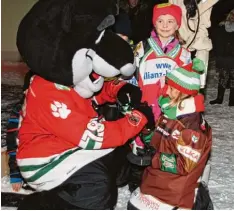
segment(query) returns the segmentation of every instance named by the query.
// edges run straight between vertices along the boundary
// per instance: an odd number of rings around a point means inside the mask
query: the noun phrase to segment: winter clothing
[[[115,25],[113,26],[113,30],[115,33],[124,35],[128,37],[132,36],[131,35],[131,23],[129,18],[127,14],[123,13],[119,14],[116,18]]]
[[[186,41],[186,44],[184,45],[185,49],[191,42],[194,39],[194,40],[190,46],[189,45],[189,50],[192,51],[196,51],[196,58],[200,59],[204,62],[206,67],[205,72],[202,76],[200,80],[201,80],[201,86],[203,89],[206,84],[206,79],[207,71],[209,56],[209,52],[212,48],[212,43],[208,35],[208,31],[207,29],[211,26],[210,17],[213,5],[217,3],[219,1],[217,0],[208,0],[202,1],[198,4],[199,12],[200,15],[198,19],[198,14],[188,20],[187,19],[187,11],[183,1],[181,0],[169,0],[170,3],[175,4],[181,7],[182,9],[182,22],[181,26],[179,30],[182,39]],[[197,33],[196,30],[198,23],[199,19],[199,25]],[[189,24],[193,31],[190,30],[188,26],[188,22]],[[193,1],[191,1],[191,4],[194,4]],[[196,35],[195,40],[194,37],[195,35]]]
[[[198,59],[195,58],[193,62],[193,63],[190,64],[185,66],[186,67],[181,67],[177,68],[171,72],[167,74],[166,78],[167,80],[167,84],[172,86],[181,92],[185,94],[192,95],[196,95],[198,92],[200,88],[200,73],[201,73],[203,72],[205,67],[203,64],[203,62]],[[196,70],[201,72],[199,73],[197,72],[196,71]],[[202,63],[201,65],[198,63]]]
[[[134,7],[130,7],[128,1],[126,0],[119,0],[120,14],[122,13],[126,13],[128,15],[131,22],[131,26],[132,34],[129,38],[135,43],[137,43],[148,38],[152,29],[153,25],[152,24],[152,17],[154,2],[151,0],[140,0],[138,4]],[[161,0],[157,0],[158,2]]]
[[[219,72],[218,91],[217,98],[214,100],[210,101],[210,104],[220,104],[224,101],[223,100],[225,89],[230,87],[229,106],[234,106],[234,65],[233,61],[234,55],[234,48],[233,50],[234,41],[233,37],[234,33],[233,31],[227,32],[226,29],[225,23],[229,22],[230,24],[230,20],[234,22],[234,18],[230,19],[233,12],[231,11],[227,18],[223,23],[222,25],[219,25],[213,29],[212,33],[212,39],[214,47],[215,60],[216,68],[217,68]]]
[[[151,37],[145,42],[140,42],[136,48],[138,53],[137,62],[138,67],[139,65],[138,76],[138,84],[142,91],[142,102],[146,101],[147,103],[153,107],[154,114],[156,121],[160,113],[160,110],[156,102],[157,102],[160,87],[163,87],[165,82],[165,76],[173,70],[179,66],[183,66],[187,64],[191,63],[191,58],[190,52],[183,48],[179,43],[177,39],[173,38],[171,40],[167,45],[163,47],[164,51],[161,49],[162,44],[156,34],[153,31]],[[157,85],[160,84],[160,86]]]
[[[176,5],[168,3],[163,3],[165,4],[159,4],[154,6],[153,13],[153,15],[152,22],[154,26],[159,16],[168,14],[173,16],[175,18],[178,25],[180,28],[181,23],[182,11],[180,7]]]
[[[186,99],[181,103],[181,105],[183,108],[182,110],[177,107],[179,106],[170,106],[169,101],[170,103],[170,98],[168,97],[163,96],[167,94],[163,93],[162,94],[159,98],[159,104],[163,114],[167,117],[171,119],[177,119],[177,117],[187,114],[188,111],[186,106],[191,106],[188,108],[190,112],[200,112],[204,111],[204,98],[201,94],[194,96],[192,104],[189,104],[190,101]]]
[[[91,99],[85,99],[79,96],[72,88],[47,81],[38,76],[35,76],[28,90],[26,98],[26,104],[23,109],[23,121],[19,133],[19,146],[17,156],[17,161],[23,176],[30,185],[37,190],[49,190],[59,185],[71,176],[75,172],[82,167],[95,160],[113,151],[112,147],[123,145],[132,137],[139,133],[147,122],[147,118],[138,111],[134,110],[123,118],[114,122],[98,121],[97,114],[93,108]],[[104,104],[106,101],[115,102],[118,90],[126,83],[118,81],[106,82],[100,94],[92,98],[97,104]]]
[[[55,209],[56,210],[83,210],[87,209],[96,210],[108,210],[113,209],[117,201],[117,187],[121,187],[127,183],[129,174],[129,163],[127,162],[126,155],[131,148],[127,145],[118,147],[112,152],[88,164],[73,174],[71,177],[58,187],[48,191],[44,191],[32,194],[22,203],[18,209],[24,210],[26,209],[33,210],[31,209],[42,210],[44,209],[49,210]]]
[[[201,95],[184,99],[181,111],[183,113],[176,115],[176,119],[171,119],[163,115],[161,116],[156,124],[155,132],[150,144],[157,151],[153,157],[151,166],[147,167],[144,172],[140,188],[133,193],[130,199],[130,204],[139,209],[190,209],[193,207],[196,189],[198,186],[199,179],[203,173],[211,148],[212,138],[211,129],[200,113],[204,111],[204,97]],[[201,98],[197,101],[200,102],[201,106],[196,106],[196,97]]]

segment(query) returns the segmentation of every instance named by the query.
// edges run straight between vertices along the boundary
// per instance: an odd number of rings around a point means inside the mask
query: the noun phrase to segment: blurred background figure
[[[234,1],[230,0],[221,0],[214,8],[212,15],[212,22],[213,26],[210,33],[213,44],[213,51],[215,58],[216,70],[218,71],[219,75],[217,93],[217,98],[211,101],[210,100],[210,104],[222,104],[224,96],[225,89],[230,88],[229,102],[228,105],[230,106],[234,106],[234,61],[233,63],[234,54]]]
[[[152,16],[153,6],[156,4],[168,2],[168,0],[118,0],[119,5],[120,9],[120,14],[123,13],[129,14],[128,15],[131,22],[131,27],[132,33],[130,37],[129,37],[135,44],[150,37],[150,33],[153,27],[152,22]]]
[[[120,13],[116,18],[115,23],[113,27],[113,31],[117,34],[123,39],[128,42],[130,41],[129,37],[130,39],[132,32],[131,26],[131,22],[128,15],[125,13]]]

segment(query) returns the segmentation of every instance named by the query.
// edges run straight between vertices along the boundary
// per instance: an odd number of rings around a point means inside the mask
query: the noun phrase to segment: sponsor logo
[[[142,119],[142,116],[139,114],[133,111],[133,113],[132,111],[128,118],[129,123],[134,126],[140,125],[139,124]]]
[[[197,136],[193,135],[192,136],[192,141],[193,143],[197,143],[199,139],[198,138]]]
[[[148,209],[153,210],[158,210],[160,206],[160,204],[151,200],[147,198],[142,194],[140,194],[139,197],[139,199]]]
[[[155,129],[165,136],[169,136],[170,134],[162,128],[158,126],[157,125],[157,129]]]
[[[172,137],[173,138],[177,140],[178,140],[180,135],[180,131],[176,130],[174,130],[171,135]]]
[[[171,65],[167,63],[157,63],[155,64],[157,69],[166,69],[171,70]]]
[[[178,144],[177,147],[178,151],[184,156],[189,159],[192,160],[192,161],[197,163],[199,160],[201,155],[200,152],[197,151],[188,146],[183,146]]]
[[[104,131],[105,127],[104,124],[100,123],[96,118],[92,119],[91,119],[87,125],[87,129],[84,131],[83,135],[79,144],[79,146],[85,149],[99,149],[103,146],[102,145],[104,135]]]
[[[166,72],[156,72],[158,73],[145,72],[144,75],[144,80],[151,79],[160,78],[166,75]]]
[[[176,159],[174,154],[161,153],[160,158],[162,165],[161,164],[161,169],[162,171],[166,171],[172,173],[177,173],[176,166]]]
[[[67,105],[63,103],[56,101],[54,101],[50,106],[52,111],[52,115],[55,117],[63,119],[66,119],[71,112],[71,110],[67,108]]]

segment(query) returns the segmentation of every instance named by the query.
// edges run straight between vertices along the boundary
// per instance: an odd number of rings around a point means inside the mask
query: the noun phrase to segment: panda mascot
[[[122,75],[131,76],[135,70],[134,56],[129,44],[108,28],[116,22],[114,16],[119,12],[115,0],[39,0],[24,17],[19,26],[17,36],[17,47],[23,59],[34,74],[31,78],[29,86],[25,94],[24,104],[22,109],[18,137],[17,163],[24,179],[36,192],[24,198],[18,209],[104,209],[113,209],[117,201],[117,187],[125,184],[128,180],[128,164],[126,156],[129,151],[128,140],[135,136],[144,129],[152,129],[155,125],[151,108],[147,105],[141,103],[141,92],[139,88],[118,79],[112,81],[104,82],[106,78]],[[121,118],[115,121],[106,121],[96,110],[97,106],[107,102],[117,102],[122,106],[131,104],[132,109]]]

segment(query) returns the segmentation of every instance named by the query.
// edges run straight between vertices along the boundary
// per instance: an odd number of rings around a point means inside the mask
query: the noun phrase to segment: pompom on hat
[[[174,4],[166,3],[161,3],[163,4],[158,4],[154,6],[153,11],[153,16],[152,21],[154,26],[159,16],[163,15],[167,15],[168,14],[173,16],[176,20],[179,27],[181,26],[182,12],[181,8],[178,6]]]
[[[204,73],[205,66],[203,61],[197,58],[195,58],[192,63],[189,64],[185,66],[177,68],[169,73],[167,74],[166,78],[167,84],[175,88],[184,94],[193,95],[193,96],[198,94],[200,87],[200,74]]]

